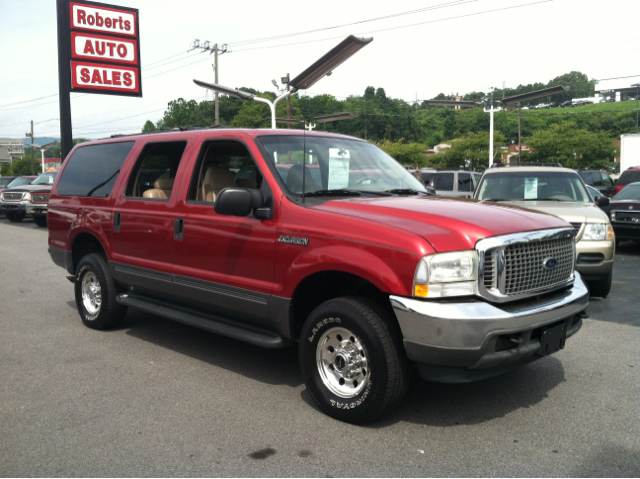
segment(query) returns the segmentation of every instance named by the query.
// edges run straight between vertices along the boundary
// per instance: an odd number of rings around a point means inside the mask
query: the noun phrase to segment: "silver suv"
[[[591,296],[606,297],[609,293],[612,282],[613,259],[615,250],[615,238],[613,228],[607,215],[598,207],[608,205],[609,199],[605,197],[591,198],[583,181],[576,171],[569,168],[541,166],[511,167],[492,168],[485,171],[473,198],[478,200],[505,203],[555,215],[570,223],[573,227],[576,235],[576,270],[580,272],[589,286]]]
[[[481,177],[480,173],[466,171],[455,169],[438,169],[433,168],[429,169],[422,169],[418,172],[425,186],[434,188],[437,195],[467,198],[471,198],[478,183]]]

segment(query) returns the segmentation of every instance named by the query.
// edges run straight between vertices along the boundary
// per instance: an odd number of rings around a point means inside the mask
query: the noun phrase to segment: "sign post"
[[[57,0],[58,40],[58,56],[62,155],[64,159],[73,147],[69,92],[77,92],[142,97],[140,58],[139,25],[139,14],[137,9],[104,4],[90,1]]]

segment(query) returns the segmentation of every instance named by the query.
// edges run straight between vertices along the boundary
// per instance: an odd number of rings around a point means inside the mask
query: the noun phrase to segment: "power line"
[[[338,25],[299,32],[279,35],[229,43],[231,46],[236,45],[241,46],[250,44],[266,42],[284,38],[315,33],[322,31],[330,30],[377,21],[384,20],[396,17],[419,13],[432,10],[454,6],[465,5],[463,4],[481,1],[479,0],[458,0],[446,3],[409,11],[389,15],[380,17]]]

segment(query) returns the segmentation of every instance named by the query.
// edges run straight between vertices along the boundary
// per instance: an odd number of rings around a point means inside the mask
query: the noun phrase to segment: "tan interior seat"
[[[218,193],[224,188],[236,186],[232,173],[228,168],[215,165],[208,167],[205,173],[202,185],[202,201],[209,202],[215,202]]]
[[[174,178],[160,178],[155,181],[154,185],[154,189],[146,190],[143,194],[143,198],[167,199],[171,198],[170,197],[174,182]]]

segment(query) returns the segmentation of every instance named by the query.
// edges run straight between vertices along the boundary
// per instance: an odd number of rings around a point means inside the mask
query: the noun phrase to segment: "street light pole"
[[[630,86],[636,86],[636,119],[637,133],[640,133],[640,130],[638,120],[638,105],[639,99],[638,88],[640,87],[640,83],[637,83]]]

